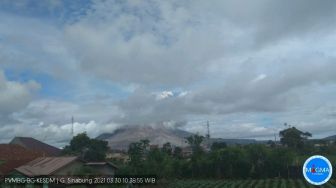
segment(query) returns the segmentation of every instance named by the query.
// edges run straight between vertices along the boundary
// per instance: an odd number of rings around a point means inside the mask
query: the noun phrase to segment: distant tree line
[[[251,178],[295,178],[300,177],[303,163],[309,156],[317,154],[327,156],[335,165],[336,153],[336,148],[335,144],[329,145],[321,145],[318,147],[314,147],[314,143],[308,141],[308,137],[313,136],[309,133],[300,131],[293,126],[279,132],[281,145],[270,140],[267,144],[257,144],[228,146],[224,143],[216,142],[212,144],[209,151],[205,151],[201,144],[205,141],[205,137],[198,135],[193,135],[185,139],[192,151],[191,157],[184,157],[181,147],[174,147],[169,143],[164,144],[161,148],[150,148],[150,144],[149,140],[142,140],[130,144],[128,152],[130,160],[126,163],[119,163],[115,161],[119,167],[118,174],[133,175],[156,175],[160,178],[228,178],[232,179]],[[105,160],[108,144],[104,141],[89,138],[86,133],[76,135],[63,150],[63,155],[75,155],[86,161],[101,161]]]
[[[119,174],[135,175],[154,174],[161,178],[229,178],[233,179],[246,178],[274,178],[278,177],[285,178],[296,178],[301,176],[302,172],[302,163],[311,155],[320,154],[336,157],[336,149],[335,144],[316,148],[306,140],[312,135],[307,132],[302,132],[294,127],[280,131],[281,145],[271,141],[267,144],[255,144],[240,146],[228,146],[224,143],[213,143],[210,151],[205,151],[201,145],[205,138],[199,135],[193,135],[185,139],[193,150],[192,155],[186,159],[182,155],[182,149],[178,147],[173,148],[170,143],[164,144],[162,148],[157,148],[149,149],[150,141],[144,140],[130,144],[128,152],[130,159],[128,163],[120,163]]]

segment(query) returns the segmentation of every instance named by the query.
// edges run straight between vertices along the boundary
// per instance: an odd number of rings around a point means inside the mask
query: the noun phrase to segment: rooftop
[[[12,144],[16,144],[21,146],[27,149],[35,151],[44,153],[45,156],[59,156],[61,152],[61,150],[60,149],[42,142],[33,138],[29,137],[16,137],[9,143]]]
[[[77,157],[40,157],[24,165],[17,168],[15,169],[19,172],[25,175],[32,177],[32,176],[49,175],[53,174],[55,172],[65,166],[77,160]]]
[[[10,172],[16,168],[22,165],[39,157],[43,157],[43,153],[34,151],[31,151],[26,149],[21,146],[13,144],[0,144],[0,162],[1,160],[0,167],[0,174],[6,174]]]
[[[43,156],[43,153],[36,151],[32,151],[25,148],[19,145],[13,144],[0,144],[0,160],[5,160],[3,161],[12,160],[31,159],[31,160],[35,158]]]

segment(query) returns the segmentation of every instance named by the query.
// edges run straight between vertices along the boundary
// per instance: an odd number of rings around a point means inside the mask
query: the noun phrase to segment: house
[[[159,145],[149,145],[149,149],[150,151],[154,150],[159,149]]]
[[[29,150],[43,153],[44,156],[50,156],[48,157],[55,156],[59,156],[61,153],[61,149],[55,147],[42,142],[33,138],[29,137],[16,137],[9,143],[19,145]]]
[[[43,156],[43,153],[39,152],[33,151],[28,150],[21,146],[13,144],[0,144],[0,175],[6,175],[13,171],[14,169],[35,159]]]
[[[125,163],[125,162],[129,161],[129,157],[128,154],[127,154],[123,152],[110,152],[106,154],[106,159],[117,161],[120,161]]]
[[[94,174],[100,175],[113,176],[118,168],[117,166],[110,162],[88,162],[84,164],[86,165],[84,166],[90,167],[93,171]]]
[[[70,156],[72,157],[41,157],[29,162],[28,163],[16,168],[14,172],[9,175],[16,177],[31,177],[29,178],[42,176],[53,177],[64,177],[86,175],[110,176],[114,175],[117,168],[114,164],[106,162],[93,162],[87,163],[83,161],[76,157]],[[69,178],[71,179],[70,183],[66,177],[67,181],[61,182],[54,184],[49,184],[43,183],[42,187],[46,188],[51,187],[68,187],[64,184],[74,184],[76,181],[71,182],[77,178]],[[87,179],[89,182],[93,181]],[[85,178],[82,180],[85,181]]]
[[[34,160],[30,162],[15,169],[17,173],[27,177],[46,176],[56,176],[79,175],[83,175],[83,167],[89,167],[92,174],[96,175],[100,175],[113,176],[117,168],[114,164],[106,162],[92,162],[88,163],[83,161],[76,157],[73,156],[69,157],[41,157]]]
[[[182,157],[186,158],[190,157],[193,153],[192,147],[188,146],[183,148],[182,149]]]
[[[25,176],[32,177],[39,176],[60,175],[71,175],[75,174],[77,169],[83,165],[83,163],[76,158],[78,157],[40,157],[36,159],[15,169],[17,172]]]

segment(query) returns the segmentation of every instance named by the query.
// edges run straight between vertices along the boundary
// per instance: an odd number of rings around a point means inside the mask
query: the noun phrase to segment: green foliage
[[[74,171],[74,175],[94,175],[94,171],[91,167],[87,166],[81,166]]]
[[[213,151],[226,148],[227,146],[228,145],[224,142],[214,142],[211,146],[211,150]]]
[[[180,159],[182,158],[182,148],[178,147],[175,147],[173,154],[174,157]]]
[[[296,150],[286,147],[276,147],[272,148],[262,144],[258,145],[254,144],[245,146],[232,146],[207,152],[198,153],[187,158],[184,158],[177,154],[169,155],[164,149],[156,149],[150,150],[145,148],[142,142],[137,142],[130,145],[129,155],[131,160],[129,163],[122,165],[119,171],[122,174],[152,175],[154,174],[161,178],[222,178],[227,179],[252,178],[256,179],[275,178],[287,178],[300,177],[302,165],[309,155],[303,156]],[[336,155],[325,155],[330,159],[332,163],[336,162]],[[292,168],[298,169],[296,175]]]
[[[270,154],[270,164],[267,166],[269,167],[268,171],[269,177],[284,177],[289,178],[290,174],[288,174],[289,169],[289,166],[293,165],[295,157],[297,156],[297,152],[296,154],[293,150],[286,148],[275,148]]]
[[[84,156],[84,159],[88,161],[101,161],[105,159],[106,153],[108,149],[108,143],[105,141],[95,139],[91,139],[88,146],[88,150],[86,152]]]
[[[201,145],[204,140],[204,136],[203,136],[196,134],[197,135],[192,135],[186,138],[188,144],[191,146],[193,153],[194,156],[197,155],[201,154],[203,151],[201,147]]]
[[[268,176],[268,171],[272,164],[271,157],[271,151],[263,145],[251,145],[247,147],[247,151],[249,160],[249,162],[251,165],[251,169],[250,173],[252,177],[257,178],[264,178]]]
[[[160,178],[169,178],[173,176],[173,164],[172,166],[173,161],[170,155],[164,151],[160,151],[159,149],[154,149],[150,151],[149,151],[145,164],[146,168],[142,170],[144,170],[146,174],[154,174],[158,176]]]
[[[129,162],[121,166],[119,174],[156,175],[161,179],[180,178],[178,179],[190,178],[195,179],[199,178],[204,179],[212,178],[221,179],[246,179],[251,178],[256,179],[279,178],[298,178],[302,177],[302,166],[304,162],[310,155],[318,152],[320,155],[324,155],[330,159],[333,165],[336,161],[335,145],[327,145],[317,148],[305,143],[303,148],[297,150],[297,146],[291,147],[265,144],[254,144],[242,146],[228,146],[217,143],[212,145],[211,151],[203,151],[202,144],[204,137],[198,135],[194,135],[185,139],[191,147],[193,152],[191,156],[187,157],[183,157],[181,148],[177,147],[173,150],[171,144],[167,143],[160,149],[149,149],[149,141],[144,140],[130,144],[128,153],[130,158]],[[262,185],[273,185],[275,181],[269,181],[259,182],[252,180],[249,182],[244,182],[247,188],[249,183],[256,187],[262,187]],[[283,131],[284,138],[291,137],[292,133],[288,134]],[[287,184],[281,184],[282,181],[278,181],[276,185],[283,186]],[[301,133],[301,139],[306,139],[309,135],[308,133],[305,138]]]
[[[169,182],[168,185],[167,185],[163,187],[174,188],[229,188],[233,187],[238,188],[258,188],[256,187],[265,188],[295,188],[315,187],[306,182],[304,179],[271,179],[251,180],[247,179],[241,180],[194,180],[188,179],[190,180],[177,180]],[[330,181],[332,182],[329,182],[325,185],[322,187],[335,187],[336,185],[334,181]]]
[[[311,133],[307,132],[303,132],[299,130],[294,127],[292,127],[279,132],[279,134],[281,138],[281,140],[280,140],[282,144],[287,146],[291,148],[298,149],[302,149],[304,146],[304,144],[307,139],[307,138],[312,136]]]
[[[171,144],[168,142],[164,144],[162,148],[162,151],[168,154],[169,155],[173,154],[172,153],[172,149],[173,151]]]
[[[87,135],[86,133],[80,133],[82,134],[78,134],[78,135],[73,137],[73,138],[70,142],[70,146],[71,150],[76,152],[80,152],[82,151],[90,145],[90,140],[91,140]]]
[[[129,145],[128,154],[130,158],[130,162],[129,162],[131,173],[132,174],[143,174],[144,172],[143,170],[144,166],[144,162],[143,162],[146,157],[148,149],[149,144],[149,140],[141,140],[140,142],[136,142],[132,143]]]
[[[216,176],[219,177],[233,178],[238,177],[246,178],[248,176],[251,166],[248,160],[248,156],[246,150],[238,147],[228,147],[230,148],[226,148],[218,150],[212,151],[211,156],[212,154],[211,158],[214,164],[213,165],[216,170]]]
[[[105,141],[94,139],[90,139],[87,135],[86,133],[82,133],[75,136],[74,136],[69,145],[64,148],[62,152],[65,155],[77,155],[81,157],[83,159],[87,161],[101,161],[105,159],[106,153],[108,149],[108,143]]]

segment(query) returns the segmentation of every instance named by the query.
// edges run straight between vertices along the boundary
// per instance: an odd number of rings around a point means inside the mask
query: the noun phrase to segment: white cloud
[[[72,137],[72,123],[68,124],[47,124],[33,125],[15,124],[2,126],[0,130],[0,134],[3,135],[0,140],[0,142],[7,142],[11,139],[16,136],[32,137],[42,141],[44,141],[56,146],[62,147],[70,141]],[[97,136],[105,132],[108,132],[117,128],[117,124],[98,124],[94,121],[90,121],[88,122],[74,122],[74,135],[85,132],[91,137],[95,138]],[[96,128],[99,127],[99,129]]]
[[[181,92],[177,95],[180,97],[186,97],[184,96],[188,95],[189,92],[188,91],[184,91],[182,92]]]
[[[171,91],[163,91],[157,94],[156,95],[156,100],[161,100],[174,96],[173,92]]]
[[[40,89],[40,85],[34,81],[29,81],[26,83],[21,83],[13,81],[8,81],[2,71],[0,71],[0,116],[5,118],[15,112],[25,108],[33,98],[36,91]]]
[[[257,82],[262,80],[266,78],[268,76],[265,74],[262,74],[258,75],[254,80],[253,78],[252,82]]]
[[[335,1],[328,0],[323,3],[310,0],[272,2],[265,0],[244,3],[231,0],[224,1],[216,0],[210,3],[199,0],[192,1],[95,1],[87,11],[63,25],[58,25],[36,17],[31,18],[5,13],[0,13],[0,68],[17,72],[29,72],[33,74],[44,74],[53,79],[58,85],[67,85],[65,89],[54,88],[54,93],[47,93],[34,99],[34,94],[41,86],[33,81],[24,82],[10,81],[0,74],[0,107],[1,121],[6,122],[11,118],[16,121],[5,125],[1,130],[6,131],[12,126],[28,130],[23,125],[30,127],[42,127],[59,139],[63,138],[61,132],[68,132],[70,117],[74,115],[80,131],[86,126],[97,135],[97,130],[112,129],[115,124],[159,124],[190,121],[194,119],[219,118],[221,123],[226,119],[247,120],[238,123],[232,122],[217,125],[218,136],[234,136],[255,137],[270,134],[285,121],[292,122],[301,128],[316,132],[320,135],[331,130],[333,122],[324,115],[336,112],[324,109],[318,113],[314,110],[327,103],[331,106],[336,106],[333,96],[336,79],[336,70],[334,45],[336,41],[335,26],[330,24],[335,17]],[[259,120],[266,116],[270,116],[275,120],[268,127]],[[65,5],[50,2],[47,7],[56,9]],[[245,129],[251,130],[243,135],[238,134]],[[252,114],[257,114],[258,118],[248,118]],[[320,128],[314,128],[320,119]],[[316,116],[306,115],[307,110]]]

